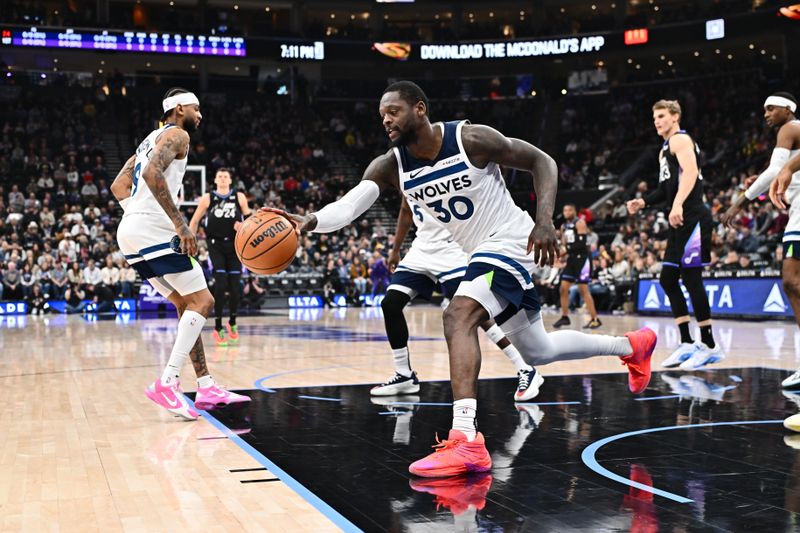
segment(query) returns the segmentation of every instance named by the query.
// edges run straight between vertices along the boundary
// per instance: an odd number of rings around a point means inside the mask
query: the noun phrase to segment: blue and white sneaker
[[[515,402],[524,402],[535,398],[539,393],[540,388],[544,381],[544,380],[540,373],[534,368],[531,370],[520,370],[518,373],[518,384],[515,392],[514,399]]]
[[[800,386],[800,369],[793,374],[782,381],[782,388],[792,388]]]
[[[784,420],[784,427],[792,431],[796,432],[800,432],[800,414],[796,414],[789,417]]]
[[[390,396],[406,394],[415,394],[419,392],[420,388],[419,381],[415,372],[409,377],[397,373],[388,381],[372,388],[369,393],[373,396]]]
[[[701,342],[696,342],[697,350],[687,359],[679,365],[679,369],[691,371],[699,369],[709,364],[716,363],[724,359],[725,356],[719,343],[717,343],[713,349],[710,348]]]
[[[698,350],[698,346],[693,343],[681,343],[666,360],[661,363],[662,368],[673,368],[678,366],[689,358]]]

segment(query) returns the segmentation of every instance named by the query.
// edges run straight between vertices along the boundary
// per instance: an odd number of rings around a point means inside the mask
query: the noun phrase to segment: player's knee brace
[[[545,330],[540,313],[522,310],[502,324],[501,328],[504,334],[517,349],[528,364],[534,365],[548,362],[553,359],[556,353],[555,345]]]
[[[682,269],[681,276],[691,299],[695,316],[698,322],[702,322],[707,320],[711,317],[709,301],[702,280],[702,269],[698,268]]]
[[[382,301],[381,306],[383,311],[386,331],[388,339],[392,349],[400,349],[407,346],[409,335],[406,321],[403,312],[403,310],[410,300],[409,296],[400,291],[394,290],[389,290]]]
[[[680,268],[666,265],[662,268],[660,279],[660,284],[670,300],[671,307],[674,317],[680,317],[688,315],[688,307],[684,296],[680,286],[680,277],[681,275]]]

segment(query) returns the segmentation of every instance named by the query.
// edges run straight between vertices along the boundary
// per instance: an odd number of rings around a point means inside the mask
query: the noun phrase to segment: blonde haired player
[[[186,168],[189,149],[189,134],[197,129],[202,119],[197,96],[185,89],[173,88],[167,92],[162,102],[162,126],[148,134],[122,169],[112,185],[112,192],[123,207],[124,214],[117,231],[118,244],[128,263],[161,294],[175,305],[179,315],[177,335],[167,364],[161,376],[145,390],[147,397],[169,411],[186,419],[195,420],[198,415],[185,399],[180,388],[179,376],[182,367],[193,348],[198,358],[202,358],[203,375],[198,371],[198,386],[195,404],[200,408],[250,401],[249,397],[236,394],[218,387],[207,371],[200,341],[200,334],[214,303],[200,266],[192,256],[197,253],[196,238],[175,203]]]
[[[659,184],[657,189],[643,198],[627,201],[627,209],[631,215],[645,207],[664,202],[670,210],[668,236],[660,283],[670,300],[672,313],[681,336],[681,344],[661,365],[666,368],[679,367],[684,370],[694,370],[722,360],[725,356],[720,345],[714,341],[709,300],[702,281],[702,269],[710,263],[711,239],[713,220],[710,211],[704,202],[702,174],[698,165],[699,147],[692,137],[680,127],[681,111],[679,103],[674,100],[660,100],[652,106],[654,127],[664,141],[659,156]],[[681,279],[689,294],[701,334],[700,342],[694,342],[689,329],[690,317],[687,302],[680,286]]]

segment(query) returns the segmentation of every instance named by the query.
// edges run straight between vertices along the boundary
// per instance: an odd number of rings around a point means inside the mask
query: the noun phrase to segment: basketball
[[[236,233],[235,242],[236,253],[241,262],[252,272],[256,274],[276,274],[286,269],[294,259],[298,244],[297,235],[291,223],[282,215],[275,213],[257,213],[246,220]]]

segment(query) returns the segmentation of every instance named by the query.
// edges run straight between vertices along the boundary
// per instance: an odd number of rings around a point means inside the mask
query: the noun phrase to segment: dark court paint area
[[[436,433],[445,439],[451,420],[449,382],[424,382],[418,395],[371,399],[368,385],[290,388],[268,393],[258,390],[246,391],[254,399],[246,408],[215,410],[213,416],[364,531],[603,531],[800,531],[800,434],[792,434],[778,424],[712,426],[634,435],[608,443],[596,452],[597,463],[623,478],[693,500],[684,504],[605,478],[584,465],[580,454],[589,444],[613,435],[650,428],[721,422],[781,419],[800,410],[800,394],[782,393],[778,387],[786,372],[753,368],[692,373],[655,373],[647,391],[637,400],[627,390],[625,374],[548,377],[535,403],[514,406],[512,399],[515,378],[480,381],[478,422],[494,461],[491,473],[446,479],[413,478],[407,471],[409,463],[429,453]]]

